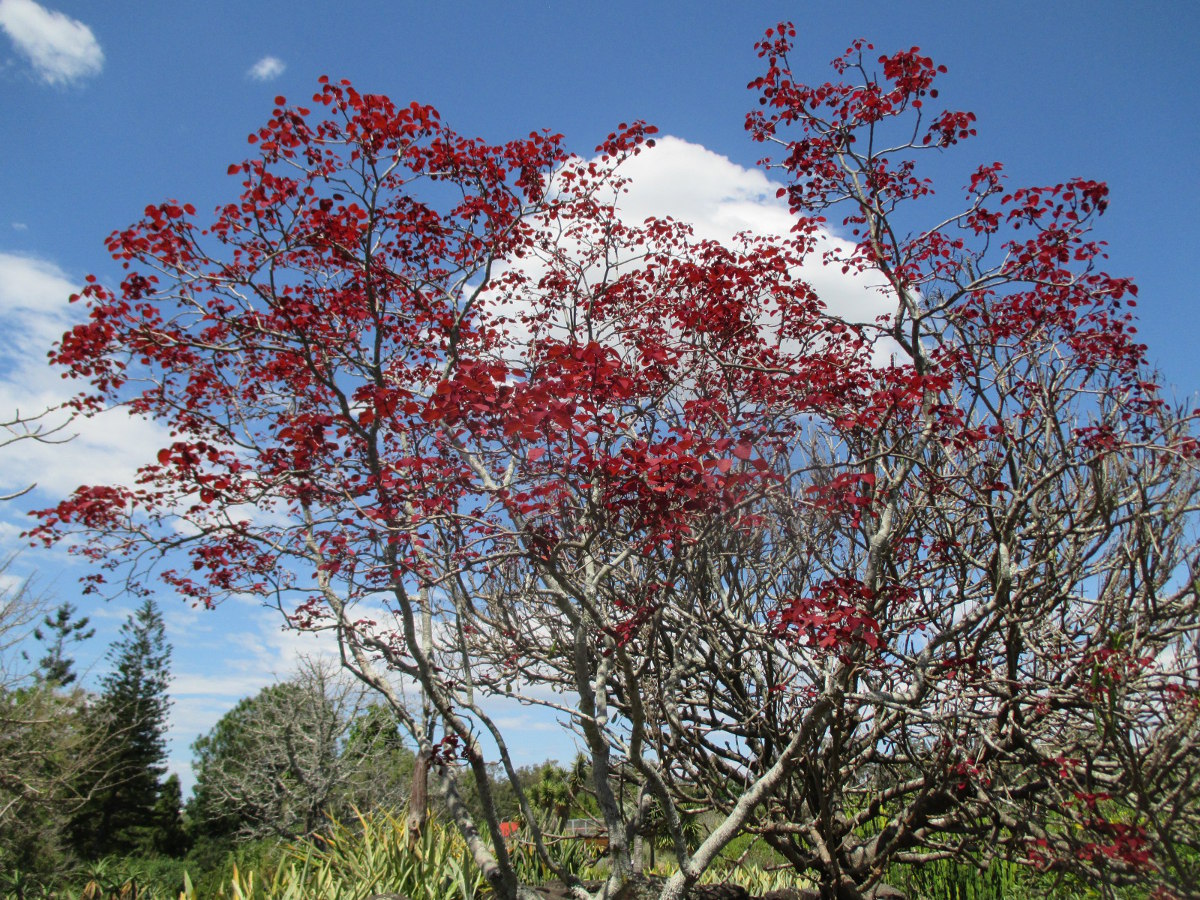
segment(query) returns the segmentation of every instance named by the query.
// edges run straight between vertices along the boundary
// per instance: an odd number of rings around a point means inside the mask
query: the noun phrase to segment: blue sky
[[[638,209],[690,217],[717,234],[731,222],[769,228],[785,223],[761,174],[751,171],[762,149],[745,138],[741,122],[754,100],[744,86],[761,71],[752,46],[768,26],[787,18],[798,25],[797,75],[816,82],[833,76],[826,63],[860,35],[885,52],[917,45],[950,70],[941,83],[941,101],[977,113],[979,137],[935,164],[943,193],[952,199],[974,164],[1001,159],[1013,184],[1049,184],[1077,175],[1108,180],[1112,202],[1098,235],[1110,243],[1109,271],[1134,277],[1141,287],[1141,332],[1176,397],[1192,397],[1200,387],[1200,359],[1194,349],[1200,322],[1193,269],[1200,244],[1200,83],[1195,74],[1195,49],[1200,41],[1200,6],[1191,2],[687,2],[344,2],[334,5],[301,1],[176,3],[0,0],[0,324],[8,338],[0,349],[0,419],[61,397],[62,385],[41,363],[50,342],[70,322],[64,300],[89,271],[115,282],[117,269],[102,247],[107,233],[134,220],[146,204],[171,197],[207,210],[235,194],[226,166],[248,154],[245,136],[268,116],[276,94],[306,102],[321,74],[350,78],[361,89],[434,104],[457,130],[500,141],[546,127],[565,134],[571,147],[584,155],[619,122],[642,117],[677,138],[637,174]],[[188,778],[188,744],[238,699],[290,670],[297,653],[314,648],[311,641],[282,634],[272,613],[244,603],[206,614],[161,597],[176,655],[171,765]],[[157,448],[160,432],[147,425],[112,419],[84,427],[78,440],[60,447],[10,446],[1,450],[0,493],[37,479],[39,489],[0,508],[0,553],[19,550],[25,510],[48,504],[79,482],[123,477]],[[53,599],[78,600],[79,566],[60,552],[26,550],[17,562]],[[513,722],[534,739],[518,743],[523,763],[570,755],[570,745],[544,720],[514,710]],[[103,652],[129,607],[80,601],[101,632],[79,656],[92,678],[104,670]]]

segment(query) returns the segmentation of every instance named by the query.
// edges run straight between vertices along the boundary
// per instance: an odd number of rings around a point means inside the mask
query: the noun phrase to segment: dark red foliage
[[[1188,797],[1198,777],[1162,747],[1188,733],[1198,691],[1185,638],[1195,632],[1196,443],[1188,416],[1164,402],[1133,325],[1134,283],[1100,272],[1105,247],[1091,233],[1107,204],[1107,187],[1089,179],[1010,190],[998,162],[971,170],[964,206],[949,215],[918,162],[974,136],[974,114],[932,108],[944,70],[915,48],[883,56],[859,40],[833,63],[841,81],[812,86],[798,80],[788,60],[796,29],[783,23],[760,41],[759,108],[746,119],[796,219],[792,234],[704,242],[670,219],[624,222],[613,207],[623,161],[653,145],[653,126],[622,123],[583,161],[548,131],[497,145],[452,131],[436,112],[322,78],[310,110],[278,99],[269,121],[249,138],[254,156],[228,167],[238,195],[202,222],[192,206],[168,200],[107,240],[127,274],[115,290],[91,279],[78,296],[90,317],[64,336],[52,360],[89,386],[76,403],[86,413],[119,403],[169,429],[129,487],[83,487],[48,511],[32,534],[48,543],[77,531],[82,552],[139,580],[162,558],[166,583],[197,603],[237,594],[270,598],[297,628],[334,630],[351,665],[387,695],[377,662],[418,681],[441,731],[405,720],[438,768],[463,760],[485,774],[476,722],[492,725],[474,697],[519,694],[573,718],[595,765],[641,784],[648,800],[631,813],[609,797],[610,855],[618,861],[649,803],[711,806],[847,897],[876,883],[891,860],[1001,852],[1126,883],[1173,870],[1147,784]],[[880,314],[859,322],[826,305],[799,274],[816,260],[869,282]],[[500,821],[485,811],[497,867],[493,887],[512,893]]]

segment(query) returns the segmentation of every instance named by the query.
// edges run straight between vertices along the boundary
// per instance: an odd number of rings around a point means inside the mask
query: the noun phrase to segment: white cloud
[[[0,327],[7,335],[19,335],[21,339],[0,343],[0,421],[8,420],[17,412],[27,417],[58,406],[71,396],[75,387],[47,364],[46,353],[83,312],[68,305],[67,299],[79,286],[56,266],[40,259],[0,252]],[[89,419],[78,419],[66,424],[66,415],[53,412],[42,421],[47,430],[64,425],[53,437],[55,441],[72,438],[64,443],[41,443],[28,439],[4,446],[4,464],[0,469],[0,494],[7,494],[35,482],[50,496],[58,500],[82,483],[109,484],[132,483],[138,465],[147,461],[150,449],[167,444],[166,430],[156,424],[130,416],[122,410],[112,410]]]
[[[32,0],[0,0],[0,26],[9,36],[20,53],[28,58],[42,81],[51,85],[65,85],[98,74],[103,67],[104,54],[91,29],[86,25],[59,12],[48,10]]]
[[[617,203],[624,220],[636,224],[651,216],[670,217],[691,225],[697,237],[726,242],[742,230],[761,235],[788,236],[796,220],[777,193],[781,185],[769,179],[761,169],[748,169],[702,146],[671,136],[662,136],[654,147],[627,161],[619,171],[632,180],[627,192]],[[840,266],[823,266],[820,255],[834,246],[848,254],[851,244],[823,231],[817,249],[801,269],[800,275],[813,287],[830,312],[851,320],[868,322],[884,311],[880,296],[866,277],[841,272]]]
[[[725,240],[741,230],[752,229],[760,233],[787,234],[793,223],[785,205],[774,196],[779,185],[769,180],[760,169],[747,169],[704,147],[672,136],[657,139],[656,146],[623,163],[620,173],[631,180],[628,192],[619,199],[618,205],[624,218],[632,222],[639,222],[650,216],[669,217],[692,224],[698,237]]]
[[[269,81],[281,75],[286,70],[286,65],[283,61],[276,57],[268,55],[259,60],[248,70],[247,75],[251,78],[258,81]]]
[[[28,231],[28,224],[21,222],[14,222],[10,224],[12,228],[17,231]]]
[[[39,343],[58,337],[70,322],[66,300],[79,287],[62,270],[53,264],[36,258],[0,252],[0,315],[19,317],[21,327],[35,329],[34,333],[23,332],[22,344]]]
[[[651,217],[668,218],[689,225],[696,238],[732,245],[735,236],[744,232],[767,238],[788,239],[796,220],[777,193],[782,185],[769,179],[761,169],[744,167],[700,145],[671,136],[662,136],[648,149],[622,163],[618,174],[628,182],[615,200],[618,216],[633,227]],[[817,244],[791,276],[811,286],[829,313],[851,322],[870,323],[889,310],[885,296],[878,290],[879,277],[852,271],[844,273],[840,265],[824,265],[824,255],[849,256],[854,245],[821,228],[815,236]],[[494,295],[488,297],[495,315],[504,317],[514,354],[521,354],[531,334],[522,320],[525,300],[520,297],[502,299]],[[588,255],[592,250],[560,239],[557,250],[576,256],[582,274],[595,285],[615,270],[603,271]],[[543,263],[532,256],[515,264],[536,282]],[[597,340],[622,342],[620,322],[610,322],[611,333],[593,332]],[[881,340],[875,349],[874,359],[885,363],[892,344]],[[552,327],[563,328],[576,317],[564,308]],[[637,262],[617,251],[616,267]],[[492,274],[497,277],[505,270],[503,266]]]

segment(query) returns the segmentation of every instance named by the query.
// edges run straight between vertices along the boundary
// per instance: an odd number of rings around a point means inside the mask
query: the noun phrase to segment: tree
[[[339,676],[337,668],[319,660],[306,660],[294,678],[271,686],[242,701],[194,744],[197,784],[188,810],[198,832],[213,837],[300,837],[322,830],[331,816],[344,817],[376,805],[397,807],[403,803],[412,754],[404,749],[390,715],[377,707],[368,708],[362,686]]]
[[[547,762],[537,770],[537,779],[526,789],[531,804],[542,813],[543,818],[548,819],[553,830],[561,834],[569,817],[574,799],[573,786],[569,779],[569,774],[552,762]]]
[[[129,616],[107,655],[113,669],[101,679],[101,693],[90,714],[113,748],[103,781],[87,785],[88,801],[71,822],[75,847],[83,857],[91,859],[152,848],[164,818],[162,778],[166,772],[165,736],[168,716],[171,647],[166,639],[164,622],[155,602],[148,598]]]
[[[26,579],[15,588],[6,586],[0,589],[0,689],[8,690],[26,681],[29,674],[24,663],[28,660],[18,649],[27,640],[35,626],[38,617],[44,614],[47,605],[46,601],[32,590],[30,581]],[[0,575],[7,579],[15,557],[11,556],[0,562]]]
[[[364,811],[376,809],[397,810],[409,803],[416,754],[406,744],[400,722],[388,706],[375,702],[368,705],[351,723],[346,741],[340,755],[347,773],[347,786],[341,790],[339,817],[354,809]]]
[[[860,41],[834,67],[850,82],[803,86],[787,64],[793,30],[785,24],[762,41],[761,109],[747,120],[753,139],[776,146],[797,228],[787,238],[746,235],[729,247],[697,239],[671,220],[621,221],[619,163],[654,142],[639,122],[610,134],[591,161],[568,156],[556,134],[492,145],[453,133],[429,106],[405,106],[324,79],[312,111],[278,101],[271,120],[251,138],[258,156],[230,167],[243,192],[201,228],[190,205],[166,201],[108,241],[129,272],[116,291],[92,278],[82,292],[91,320],[66,335],[54,358],[91,387],[76,403],[85,412],[116,402],[169,423],[175,437],[143,469],[138,487],[87,486],[42,516],[47,541],[79,529],[85,551],[138,582],[148,559],[171,558],[164,578],[184,595],[211,604],[232,591],[269,597],[295,627],[333,632],[348,667],[385,697],[429,761],[438,794],[499,897],[524,896],[504,844],[479,732],[490,734],[545,864],[554,869],[489,700],[512,697],[553,710],[579,733],[608,840],[609,895],[634,880],[633,839],[652,825],[668,837],[681,866],[661,896],[680,897],[737,833],[753,829],[832,897],[870,897],[891,862],[1000,855],[1117,884],[1148,880],[1192,890],[1197,786],[1196,454],[1191,415],[1164,402],[1131,325],[1132,282],[1103,274],[1092,227],[1108,201],[1098,181],[1008,190],[995,163],[971,173],[965,208],[945,211],[918,170],[920,153],[944,151],[972,134],[970,113],[928,113],[940,69],[914,49],[870,62]],[[881,317],[854,322],[827,308],[797,274],[804,259],[823,255],[828,264],[872,275]],[[417,722],[388,675],[415,680],[433,718]],[[474,773],[479,814],[463,805],[453,775],[460,761]],[[688,813],[714,809],[712,833],[690,845]],[[822,214],[837,207],[852,241],[829,240]]]
[[[43,680],[65,687],[76,681],[76,675],[72,670],[73,660],[65,655],[67,645],[88,640],[95,635],[95,628],[88,628],[89,620],[86,616],[75,618],[75,606],[67,601],[57,607],[52,618],[49,614],[43,617],[42,625],[48,630],[44,633],[40,627],[34,629],[32,636],[46,646],[46,653],[38,663],[40,676]]]
[[[71,815],[88,799],[82,785],[103,779],[111,748],[94,729],[87,714],[86,694],[78,690],[67,690],[29,670],[27,658],[18,648],[29,639],[39,617],[49,618],[47,599],[33,591],[28,580],[13,588],[0,590],[0,869],[28,877],[31,881],[53,884],[68,864],[71,853],[65,831]],[[0,564],[0,575],[7,575],[12,559]]]
[[[569,769],[561,767],[555,760],[549,760],[537,766],[526,769],[527,774],[523,781],[529,801],[540,814],[538,819],[545,820],[550,831],[562,834],[568,819],[575,817],[594,817],[597,813],[592,796],[588,793],[587,786],[591,779],[588,760],[585,754],[578,754]]]
[[[1070,872],[1107,885],[1156,883],[1185,894],[1196,891],[1197,708],[1196,473],[1192,415],[1163,401],[1132,326],[1133,284],[1098,271],[1104,248],[1090,234],[1108,199],[1104,185],[1082,179],[1043,188],[1005,189],[996,163],[971,174],[965,209],[943,216],[915,162],[921,153],[948,147],[974,134],[970,113],[925,113],[941,69],[915,50],[879,57],[873,73],[869,45],[858,41],[833,65],[851,83],[810,86],[795,81],[788,58],[795,30],[784,24],[759,45],[768,72],[754,83],[763,105],[746,123],[755,139],[777,148],[799,230],[811,233],[836,208],[855,241],[828,261],[873,275],[892,308],[876,322],[841,323],[891,354],[891,364],[872,366],[855,392],[834,399],[798,442],[773,445],[769,459],[782,487],[750,513],[769,526],[749,529],[725,522],[707,532],[674,584],[693,604],[672,604],[653,638],[674,644],[658,671],[674,701],[660,739],[719,809],[738,799],[713,790],[721,773],[755,772],[799,730],[812,730],[805,752],[760,817],[761,833],[798,868],[818,872],[825,894],[852,897],[869,889],[890,862],[953,857],[978,863],[999,856]],[[762,636],[746,628],[747,621],[771,624]]]
[[[0,690],[0,870],[21,872],[52,885],[67,867],[71,854],[68,826],[71,816],[88,799],[80,785],[104,778],[107,749],[91,726],[84,697],[80,692],[64,692],[48,684],[32,682],[16,688]]]
[[[159,854],[177,858],[183,856],[189,848],[189,841],[183,817],[183,804],[181,783],[178,774],[171,773],[163,783],[153,811],[152,821],[154,828],[152,849]]]

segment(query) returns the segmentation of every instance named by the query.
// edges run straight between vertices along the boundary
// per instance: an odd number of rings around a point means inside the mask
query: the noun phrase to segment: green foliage
[[[297,838],[321,829],[328,818],[350,816],[355,808],[396,807],[406,801],[414,754],[404,747],[394,715],[380,707],[363,708],[363,690],[322,663],[307,661],[293,679],[266,687],[255,696],[243,699],[206,734],[194,742],[196,788],[187,810],[196,837],[247,839],[266,837]]]
[[[163,814],[159,804],[166,759],[165,738],[169,701],[167,694],[171,649],[166,640],[163,619],[154,601],[148,598],[129,618],[107,655],[114,668],[102,679],[102,694],[91,715],[111,750],[105,772],[80,789],[90,799],[72,820],[71,829],[75,850],[86,860],[113,854],[128,855],[137,851],[148,852],[154,848],[159,817]]]
[[[1029,896],[1028,888],[1022,884],[1022,873],[1018,866],[997,859],[984,870],[949,860],[938,860],[920,865],[895,865],[888,871],[887,883],[902,890],[913,900],[921,898],[953,900],[1021,900]]]
[[[45,882],[43,873],[8,864],[5,860],[0,860],[0,897],[4,900],[33,900],[53,896],[51,889]]]
[[[771,891],[794,891],[804,888],[811,888],[813,882],[798,876],[791,869],[762,869],[751,866],[738,866],[733,868],[710,867],[700,877],[699,884],[732,883],[742,885],[750,895],[761,895]],[[669,877],[679,870],[674,861],[660,864],[654,868],[650,874],[663,877]]]
[[[346,782],[341,790],[340,807],[345,810],[354,809],[397,808],[407,802],[415,761],[414,752],[405,745],[398,719],[394,711],[384,705],[374,703],[352,721],[341,757],[354,763],[348,767]]]
[[[597,867],[597,850],[584,839],[569,838],[546,840],[546,849],[552,860],[561,870],[584,880],[601,877],[601,872]],[[547,865],[538,854],[535,845],[527,831],[523,831],[510,841],[509,849],[515,872],[519,881],[526,884],[538,884],[558,878],[553,868]]]
[[[951,860],[940,860],[919,864],[895,864],[889,870],[884,881],[906,893],[910,900],[1148,900],[1155,895],[1150,886],[1118,888],[1088,883],[1069,873],[1046,872],[995,858],[984,868]]]
[[[273,819],[282,829],[289,830],[292,823],[280,821],[282,809],[272,808],[283,804],[289,791],[288,780],[296,780],[288,771],[288,746],[291,730],[299,726],[295,718],[278,716],[278,711],[295,708],[301,701],[302,688],[290,682],[267,686],[255,696],[242,699],[205,735],[196,740],[192,746],[197,780],[187,812],[198,834],[216,837],[235,835],[246,823],[258,824]],[[244,776],[264,790],[254,794],[242,792],[240,783]]]
[[[184,861],[158,855],[129,857],[109,856],[88,864],[84,869],[84,885],[78,893],[70,892],[67,896],[101,900],[176,900],[189,882]]]
[[[656,866],[658,850],[674,853],[674,841],[667,827],[661,806],[656,802],[652,802],[642,825],[642,835],[649,848],[649,862],[652,869]],[[680,808],[676,810],[679,819],[680,829],[689,852],[694,851],[705,835],[700,813]]]
[[[92,779],[103,770],[105,755],[102,739],[93,732],[82,692],[65,692],[50,683],[39,682],[13,690],[0,690],[0,796],[0,872],[19,873],[24,883],[50,884],[70,863],[70,847],[65,835],[69,817],[80,804],[79,781]]]
[[[82,691],[63,687],[75,680],[65,646],[90,636],[85,619],[76,623],[71,605],[62,604],[52,616],[45,599],[31,591],[28,580],[10,588],[0,587],[0,877],[0,890],[12,896],[33,897],[51,890],[73,862],[65,825],[83,800],[82,787],[100,777],[108,763],[109,748],[89,715],[87,697]],[[49,651],[36,668],[22,648],[31,636],[49,644]],[[6,575],[13,559],[0,560],[0,575]]]
[[[794,871],[786,869],[768,870],[747,866],[743,866],[721,873],[709,869],[701,876],[700,884],[708,884],[731,882],[741,885],[752,895],[760,895],[773,891],[788,891],[814,887],[812,882],[796,875]]]
[[[55,611],[53,617],[49,614],[44,617],[42,625],[32,631],[34,638],[46,646],[46,654],[38,661],[38,677],[42,680],[65,688],[76,681],[76,675],[72,670],[74,660],[65,654],[67,645],[82,642],[95,636],[95,628],[88,628],[89,620],[86,616],[76,618],[74,605],[65,601]]]
[[[231,839],[200,836],[194,843],[183,862],[190,879],[192,895],[206,900],[225,896],[228,887],[237,872],[256,872],[259,878],[272,879],[276,870],[283,865],[287,855],[288,845],[277,839],[266,839],[234,843]]]
[[[172,773],[163,784],[152,814],[152,820],[155,828],[153,846],[155,852],[171,858],[182,857],[188,849],[190,841],[185,828],[182,812],[183,807],[181,785],[178,775]]]
[[[535,809],[541,812],[544,818],[553,822],[552,828],[556,831],[561,831],[570,814],[575,791],[569,779],[569,773],[552,762],[546,762],[537,771],[537,778],[526,790],[528,799]]]
[[[527,798],[544,823],[553,831],[561,831],[569,818],[594,816],[599,812],[594,798],[588,791],[591,774],[590,764],[586,756],[580,752],[569,769],[561,767],[554,761],[548,761],[538,766],[521,770]]]
[[[744,833],[739,835],[727,844],[713,864],[714,869],[718,872],[727,872],[745,868],[770,870],[780,868],[786,864],[785,859],[758,835]]]
[[[252,871],[236,871],[225,896],[232,900],[308,900],[317,896],[326,900],[360,900],[380,892],[400,892],[414,900],[473,900],[486,884],[472,862],[463,840],[453,831],[433,821],[424,830],[420,844],[411,850],[407,844],[407,830],[402,817],[378,812],[370,816],[359,816],[353,825],[334,821],[324,835],[300,842],[289,850],[284,863],[265,879]],[[186,900],[208,900],[197,894]]]

